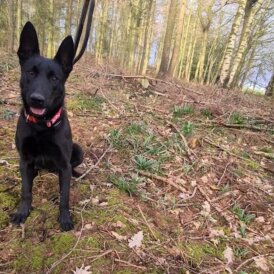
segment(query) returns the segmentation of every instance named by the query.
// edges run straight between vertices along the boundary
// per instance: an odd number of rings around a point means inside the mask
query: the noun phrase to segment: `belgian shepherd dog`
[[[83,153],[79,145],[73,143],[70,126],[66,112],[64,108],[65,90],[65,83],[69,75],[73,68],[74,50],[74,44],[71,36],[67,36],[62,42],[54,58],[50,59],[44,57],[40,55],[38,39],[36,31],[32,23],[27,22],[23,28],[20,38],[20,44],[17,52],[21,69],[21,78],[20,83],[21,95],[23,106],[18,120],[16,134],[16,146],[20,156],[20,170],[22,181],[21,201],[16,213],[11,216],[11,222],[15,224],[24,223],[30,213],[32,201],[32,191],[33,181],[40,169],[46,169],[58,173],[59,177],[60,199],[59,207],[60,213],[59,218],[60,226],[63,231],[67,231],[73,229],[73,224],[69,210],[69,201],[70,183],[73,172],[73,168],[80,164],[83,160]]]

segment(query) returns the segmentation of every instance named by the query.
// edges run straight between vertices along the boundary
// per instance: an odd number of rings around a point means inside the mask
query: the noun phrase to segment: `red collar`
[[[24,113],[26,120],[27,123],[33,123],[37,124],[41,122],[43,123],[49,128],[58,124],[56,124],[60,118],[62,113],[62,107],[60,107],[60,108],[53,117],[49,120],[41,120],[29,114],[28,115],[25,109],[24,112]]]

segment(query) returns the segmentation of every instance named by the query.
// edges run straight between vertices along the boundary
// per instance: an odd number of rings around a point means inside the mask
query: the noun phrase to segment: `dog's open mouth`
[[[46,110],[46,108],[38,108],[30,107],[30,111],[34,114],[38,116],[41,116],[45,114]]]

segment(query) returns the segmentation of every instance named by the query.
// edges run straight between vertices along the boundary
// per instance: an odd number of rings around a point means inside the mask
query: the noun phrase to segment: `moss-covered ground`
[[[104,156],[96,166],[81,180],[72,179],[71,198],[71,212],[76,228],[69,232],[61,232],[58,222],[58,179],[56,175],[42,171],[35,180],[33,192],[33,209],[24,226],[15,227],[10,224],[9,219],[19,202],[21,182],[18,168],[19,160],[14,143],[16,123],[21,104],[18,87],[19,69],[13,69],[0,77],[0,273],[71,273],[78,268],[89,266],[92,273],[114,273],[118,274],[143,273],[274,273],[273,249],[274,197],[273,185],[274,179],[274,134],[273,103],[266,101],[263,97],[210,87],[152,80],[148,89],[143,88],[139,80],[107,76],[108,67],[103,71],[92,69],[82,61],[75,69],[67,84],[67,108],[75,141],[81,145],[85,153],[85,160],[78,170],[83,173]],[[129,248],[129,240],[141,230],[144,236],[140,247]]]

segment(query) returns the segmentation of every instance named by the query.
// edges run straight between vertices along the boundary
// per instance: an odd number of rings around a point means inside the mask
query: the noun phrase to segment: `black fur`
[[[69,195],[71,176],[73,172],[73,168],[80,164],[83,159],[83,153],[79,145],[73,143],[70,125],[65,110],[63,109],[59,121],[53,127],[48,127],[44,121],[50,120],[60,108],[64,106],[65,90],[65,82],[73,68],[74,48],[73,40],[71,36],[66,37],[61,44],[54,59],[48,59],[40,56],[38,40],[35,27],[28,21],[22,30],[18,52],[21,69],[21,77],[20,84],[23,107],[18,121],[16,135],[16,146],[20,156],[20,170],[22,178],[22,182],[21,203],[16,213],[12,216],[11,221],[16,224],[24,223],[30,213],[32,200],[32,191],[33,179],[37,176],[38,170],[42,168],[58,172],[59,176],[60,194],[60,215],[59,220],[62,230],[66,231],[73,229],[73,224],[69,210]],[[32,115],[40,122],[38,123],[27,122],[25,113]],[[41,115],[32,109],[45,110]]]

